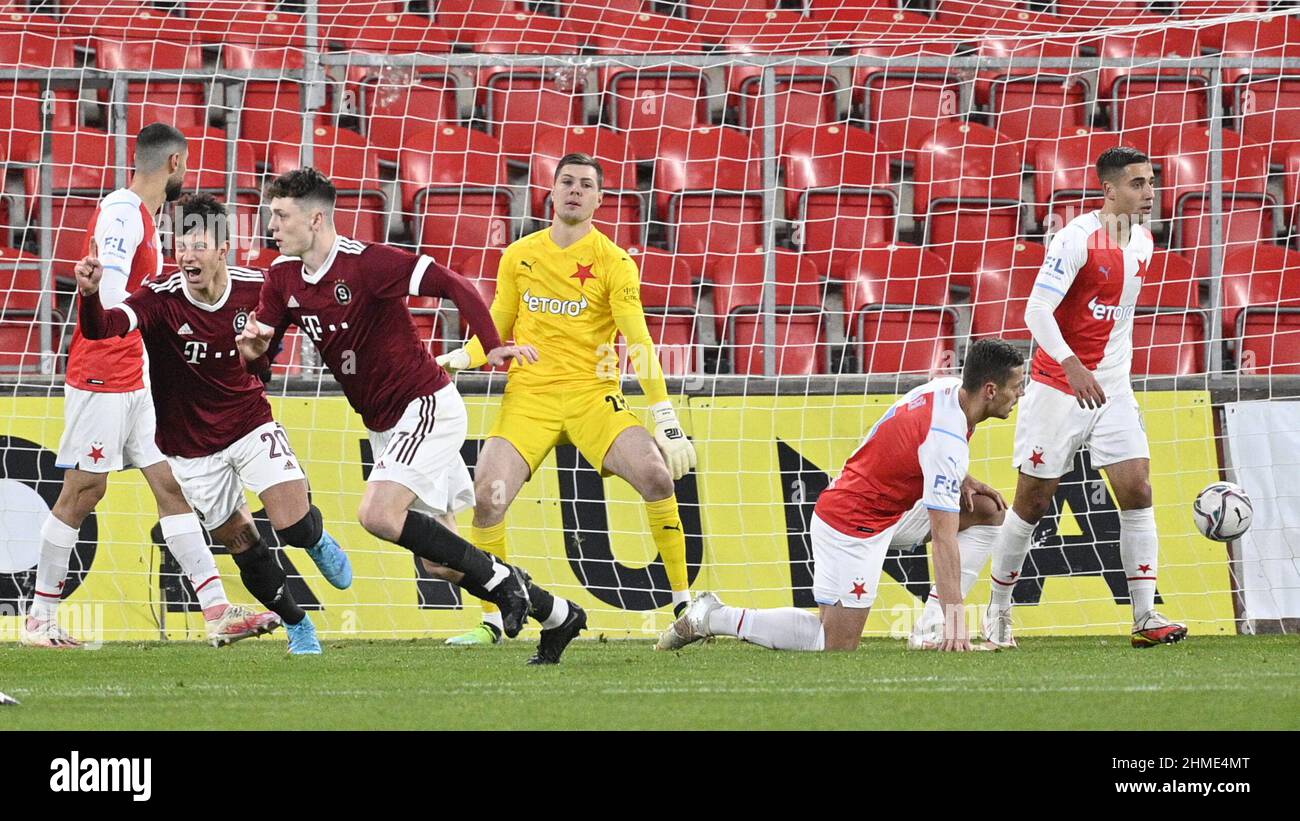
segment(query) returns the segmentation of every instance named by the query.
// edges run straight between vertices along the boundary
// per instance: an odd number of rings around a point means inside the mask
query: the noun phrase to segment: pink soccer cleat
[[[220,647],[247,638],[269,633],[282,625],[279,616],[270,612],[257,613],[250,609],[239,605],[229,605],[221,618],[209,624],[208,636],[210,644],[214,647]]]

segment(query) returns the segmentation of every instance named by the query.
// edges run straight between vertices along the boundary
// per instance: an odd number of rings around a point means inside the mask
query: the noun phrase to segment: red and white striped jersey
[[[913,389],[893,404],[846,463],[841,476],[819,496],[815,509],[817,516],[836,530],[856,538],[867,538],[893,525],[921,499],[931,509],[960,512],[960,488],[970,466],[969,439],[973,432],[959,403],[960,378],[942,377]]]
[[[138,195],[128,189],[118,189],[101,200],[88,225],[83,253],[90,255],[92,238],[104,269],[100,287],[101,299],[106,309],[117,305],[131,293],[161,273],[163,262],[162,250],[155,221]],[[144,347],[139,333],[134,331],[126,336],[97,340],[86,339],[77,327],[70,347],[66,384],[82,390],[113,393],[134,391],[144,388]]]
[[[1132,332],[1135,307],[1153,252],[1153,238],[1146,226],[1133,225],[1127,247],[1120,249],[1103,227],[1099,212],[1094,211],[1074,219],[1051,240],[1047,256],[1035,282],[1033,299],[1045,300],[1054,306],[1053,316],[1067,345],[1085,366],[1091,370],[1105,392],[1110,394],[1129,389],[1132,358]],[[1067,393],[1073,394],[1061,365],[1048,354],[1040,342],[1032,362],[1032,378]]]

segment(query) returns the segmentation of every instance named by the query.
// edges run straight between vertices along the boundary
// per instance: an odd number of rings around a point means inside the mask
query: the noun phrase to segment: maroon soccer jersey
[[[248,370],[234,343],[251,311],[257,306],[264,280],[261,272],[230,266],[227,291],[213,306],[197,301],[188,293],[181,273],[133,292],[119,307],[103,312],[98,297],[83,301],[81,312],[82,324],[93,338],[120,335],[139,328],[148,354],[151,393],[157,416],[156,444],[168,456],[194,458],[216,454],[261,425],[274,420],[262,381]]]
[[[435,393],[451,381],[420,341],[405,300],[408,293],[452,298],[488,350],[501,344],[486,305],[470,283],[429,258],[384,245],[365,243],[339,236],[324,264],[310,276],[304,273],[301,258],[278,257],[269,270],[256,316],[261,323],[281,331],[295,323],[312,341],[352,405],[370,430],[385,431],[396,425],[410,401]]]

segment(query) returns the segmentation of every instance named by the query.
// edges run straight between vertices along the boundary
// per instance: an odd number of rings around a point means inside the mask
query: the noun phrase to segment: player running
[[[877,592],[885,556],[890,547],[909,547],[932,536],[935,585],[927,602],[927,625],[913,637],[913,646],[953,651],[970,650],[962,602],[987,558],[987,547],[1006,503],[997,491],[969,476],[969,439],[977,425],[989,418],[1007,419],[1024,390],[1024,362],[1017,348],[999,339],[982,339],[969,347],[961,378],[944,376],[913,389],[893,404],[846,463],[842,475],[818,497],[811,524],[814,571],[813,590],[821,616],[797,608],[747,609],[726,606],[712,593],[700,593],[687,610],[660,638],[656,649],[673,650],[710,636],[731,636],[776,650],[856,650]],[[978,534],[975,539],[963,539],[959,532]]]
[[[256,316],[251,316],[237,344],[247,360],[264,355],[273,337],[295,323],[313,342],[369,431],[375,461],[358,514],[361,524],[374,536],[404,546],[421,558],[450,569],[440,574],[474,595],[495,602],[503,612],[505,633],[515,637],[530,614],[542,624],[541,643],[530,664],[553,664],[586,623],[581,608],[534,585],[523,571],[501,562],[462,539],[436,518],[449,516],[473,503],[473,485],[460,452],[468,427],[465,405],[451,380],[421,344],[405,301],[408,294],[451,299],[486,344],[492,364],[536,359],[536,351],[527,346],[501,345],[487,307],[470,282],[426,256],[337,236],[333,220],[336,188],[315,169],[305,168],[282,175],[268,188],[272,214],[269,227],[283,255],[269,269]],[[417,500],[435,516],[412,509]]]
[[[593,216],[602,201],[603,169],[597,161],[584,154],[568,154],[558,162],[552,195],[555,216],[550,226],[512,243],[502,255],[491,313],[499,337],[536,347],[542,358],[537,364],[520,362],[510,369],[501,412],[478,458],[475,474],[475,511],[470,541],[503,559],[506,555],[505,515],[520,490],[563,437],[572,442],[602,476],[617,475],[632,485],[645,501],[650,533],[667,570],[676,616],[689,604],[689,578],[674,482],[695,467],[697,457],[674,412],[642,308],[638,269],[627,254],[592,225]],[[628,349],[655,421],[653,438],[621,393],[615,339],[620,332],[627,341]],[[447,643],[468,645],[497,643],[501,635],[500,616],[485,604],[483,625]],[[452,370],[482,365],[482,346],[473,338],[466,347],[438,358]]]
[[[264,632],[267,616],[229,603],[201,525],[191,509],[155,441],[155,411],[144,370],[143,345],[138,332],[103,340],[89,339],[78,326],[72,341],[65,384],[65,427],[55,464],[66,469],[60,495],[42,528],[34,598],[20,637],[22,645],[55,648],[79,647],[81,643],[58,626],[57,615],[72,553],[82,524],[106,493],[108,473],[138,466],[156,499],[164,542],[190,580],[198,598],[212,643],[227,643]],[[112,192],[101,201],[87,228],[86,254],[95,243],[103,272],[99,287],[103,307],[117,306],[144,283],[162,272],[162,249],[154,218],[164,203],[178,198],[186,171],[187,141],[182,133],[170,125],[154,123],[143,128],[137,138],[134,172],[130,187]]]
[[[1188,634],[1185,625],[1171,622],[1155,610],[1158,545],[1150,479],[1150,452],[1143,422],[1130,382],[1133,313],[1153,251],[1153,236],[1139,220],[1151,214],[1155,179],[1148,157],[1134,148],[1120,147],[1104,151],[1095,164],[1106,198],[1102,208],[1074,219],[1054,237],[1025,309],[1025,321],[1037,345],[1032,376],[1017,422],[1013,460],[1019,474],[1013,505],[993,546],[992,595],[985,619],[985,638],[999,647],[1014,647],[1011,594],[1019,577],[1035,526],[1050,506],[1061,477],[1070,470],[1077,449],[1088,445],[1093,465],[1105,470],[1120,510],[1120,551],[1128,582],[1134,617],[1131,641],[1136,648],[1180,641]]]
[[[260,372],[269,377],[269,360],[247,363],[238,353],[234,341],[258,303],[264,279],[260,271],[228,266],[228,219],[225,207],[210,195],[193,195],[182,201],[175,257],[181,271],[163,281],[139,289],[114,308],[104,311],[99,294],[103,265],[92,256],[77,267],[81,326],[88,339],[119,337],[140,330],[148,354],[158,426],[157,445],[168,458],[183,493],[209,531],[230,551],[246,588],[273,613],[258,623],[261,633],[273,630],[282,620],[288,632],[291,655],[322,653],[313,623],[285,586],[285,573],[257,532],[244,497],[245,486],[258,495],[281,542],[304,549],[335,588],[347,589],[353,576],[349,559],[323,526],[320,510],[309,502],[306,477],[282,427],[273,418]],[[214,646],[227,643],[217,636]]]

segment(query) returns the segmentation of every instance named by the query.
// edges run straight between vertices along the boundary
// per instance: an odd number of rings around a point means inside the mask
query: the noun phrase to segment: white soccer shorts
[[[929,532],[929,511],[919,502],[892,526],[867,538],[854,537],[840,532],[814,514],[811,520],[810,532],[814,562],[813,583],[814,600],[820,605],[839,605],[849,608],[868,608],[872,606],[878,593],[884,560],[890,547],[909,548],[925,539]]]
[[[65,427],[58,449],[56,465],[62,468],[72,468],[95,473],[108,473],[130,468],[146,468],[166,459],[155,443],[155,411],[148,388],[127,392],[94,392],[66,386],[64,407]]]
[[[475,501],[473,483],[461,453],[468,431],[468,418],[464,402],[454,385],[449,384],[430,396],[420,397],[409,403],[398,423],[391,429],[381,432],[369,431],[369,437],[375,457],[375,465],[368,478],[368,482],[391,481],[400,484],[412,491],[423,506],[436,515],[454,513],[473,506]]]
[[[198,458],[169,457],[168,461],[185,497],[205,527],[212,530],[226,523],[245,503],[244,488],[260,494],[270,487],[286,482],[305,479],[299,460],[290,445],[287,432],[275,421],[263,424],[218,453]]]
[[[1113,395],[1108,394],[1104,406],[1093,409],[1080,408],[1074,396],[1039,382],[1031,381],[1019,406],[1012,465],[1025,474],[1038,478],[1059,478],[1070,471],[1076,451],[1086,443],[1091,452],[1091,464],[1098,468],[1137,458],[1149,458],[1150,452],[1144,423],[1132,389]]]

